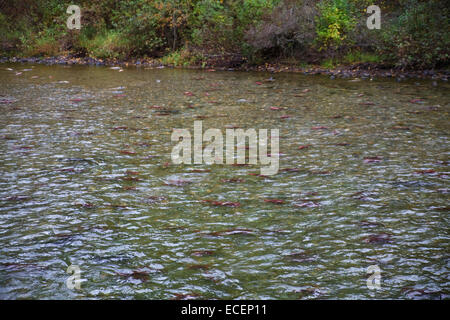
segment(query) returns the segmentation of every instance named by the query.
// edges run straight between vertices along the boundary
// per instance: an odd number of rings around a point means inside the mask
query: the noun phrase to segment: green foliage
[[[334,68],[337,64],[337,63],[334,59],[330,58],[326,58],[328,59],[323,60],[321,64],[322,67],[326,69],[330,69]]]
[[[355,50],[347,53],[343,58],[343,62],[347,64],[364,63],[378,63],[382,62],[382,57],[374,53],[366,52],[362,52],[359,50]]]
[[[199,55],[193,53],[188,50],[184,49],[180,49],[180,50],[173,52],[170,53],[162,58],[161,61],[164,65],[177,66],[185,66],[196,65],[202,62],[202,57]]]
[[[323,1],[318,4],[319,14],[316,20],[317,41],[322,49],[331,47],[336,48],[341,45],[344,44],[347,39],[347,34],[355,28],[357,20],[356,21],[354,7],[350,5],[349,0],[333,0],[331,1]]]
[[[247,0],[243,1],[235,1],[232,7],[235,12],[236,19],[235,23],[236,31],[236,35],[242,39],[243,33],[248,27],[252,25],[257,24],[261,21],[261,17],[265,14],[271,12],[271,11],[279,1],[277,0]]]
[[[385,28],[382,34],[383,40],[383,44],[379,51],[387,56],[390,61],[398,66],[405,67],[434,67],[441,64],[448,64],[450,43],[450,22],[449,7],[443,1],[434,1],[422,2],[416,0],[407,2],[405,10],[401,13],[399,17],[392,22],[389,28]]]
[[[80,47],[85,49],[89,56],[100,58],[118,58],[122,57],[128,53],[127,43],[119,32],[113,31],[108,31],[104,31],[96,34],[94,37],[90,38],[87,37],[83,34],[80,35],[79,43]]]
[[[158,11],[155,3],[140,1],[122,1],[111,11],[110,22],[106,27],[114,30],[119,30],[122,38],[124,43],[130,43],[128,52],[122,52],[125,56],[137,55],[152,54],[159,50],[164,45],[165,41],[162,36],[158,32],[161,25],[159,20]]]
[[[403,67],[423,68],[448,65],[450,41],[449,36],[449,10],[448,1],[390,0],[380,0],[375,3],[371,0],[144,0],[79,0],[75,3],[82,8],[82,30],[68,30],[66,26],[67,15],[66,10],[73,0],[1,0],[0,13],[0,55],[52,55],[72,53],[100,58],[162,57],[164,63],[173,65],[208,64],[204,57],[222,54],[229,56],[244,56],[247,62],[260,64],[270,59],[283,59],[287,61],[303,61],[307,63],[321,63],[330,67],[337,63],[378,62]],[[370,4],[378,4],[382,9],[382,30],[368,30],[366,24],[367,14],[365,10]]]
[[[227,9],[223,6],[222,1],[210,0],[201,0],[195,7],[189,19],[189,22],[192,29],[192,33],[191,35],[193,44],[199,46],[203,45],[216,48],[225,45],[225,40],[229,38],[232,32],[233,20]]]
[[[190,17],[189,22],[192,29],[191,38],[194,45],[207,47],[206,49],[226,50],[233,51],[240,50],[245,45],[244,38],[245,31],[253,24],[260,22],[261,17],[266,13],[271,11],[278,0],[231,0],[226,2],[222,0],[202,0],[197,2]]]
[[[359,50],[353,50],[342,56],[324,59],[321,63],[321,67],[328,69],[332,69],[340,65],[349,65],[363,63],[380,63],[383,61],[381,56],[374,53],[362,52]]]

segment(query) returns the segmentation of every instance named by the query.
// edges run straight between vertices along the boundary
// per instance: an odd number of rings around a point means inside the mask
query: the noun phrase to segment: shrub
[[[186,66],[199,64],[201,61],[201,56],[197,55],[190,51],[186,49],[180,49],[180,50],[173,52],[170,53],[162,58],[161,61],[164,65],[177,66]]]
[[[246,33],[245,38],[248,44],[256,50],[266,55],[279,55],[288,56],[303,53],[311,44],[314,38],[314,34],[316,10],[313,1],[284,0],[275,7],[271,13],[263,16],[261,22],[251,27]]]
[[[379,51],[387,56],[389,61],[399,67],[420,67],[418,68],[433,67],[448,64],[449,56],[450,40],[448,31],[450,26],[449,8],[444,1],[432,1],[422,2],[414,0],[408,2],[403,11],[399,16],[392,19],[389,26],[383,29],[382,37],[383,43]]]
[[[319,14],[316,19],[316,24],[317,42],[320,46],[319,50],[331,48],[336,49],[343,45],[349,44],[352,42],[347,37],[348,33],[355,29],[357,22],[356,13],[355,9],[348,0],[332,0],[330,1],[323,1],[318,4]]]
[[[245,46],[244,39],[244,35],[247,29],[259,22],[261,17],[272,9],[279,0],[232,0],[227,2],[216,0],[201,0],[195,6],[189,20],[189,24],[191,28],[191,38],[194,45],[201,46],[207,50],[218,51],[229,51],[234,52],[239,51]]]
[[[80,40],[79,44],[81,48],[84,48],[88,55],[93,57],[100,58],[122,58],[128,55],[129,51],[128,42],[124,39],[126,39],[122,34],[116,31],[104,30],[104,31],[97,33],[94,37],[90,39],[84,36],[80,36]]]
[[[345,55],[343,59],[343,62],[348,64],[361,63],[378,63],[382,61],[382,57],[381,57],[375,53],[363,52],[359,50],[352,50]]]
[[[121,2],[112,10],[110,20],[110,26],[107,25],[107,28],[120,31],[121,37],[123,41],[129,43],[130,51],[125,53],[127,56],[134,55],[157,54],[166,44],[161,30],[164,26],[159,19],[157,7],[158,2],[131,1]]]

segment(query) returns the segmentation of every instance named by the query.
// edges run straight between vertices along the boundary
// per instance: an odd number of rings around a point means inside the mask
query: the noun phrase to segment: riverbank
[[[300,73],[306,75],[324,75],[333,79],[340,78],[344,79],[355,78],[361,79],[390,78],[394,78],[398,81],[409,79],[421,79],[438,80],[447,82],[450,75],[450,70],[435,69],[427,70],[405,70],[386,67],[380,64],[372,63],[361,63],[337,66],[333,68],[325,68],[321,66],[310,65],[303,67],[290,63],[266,63],[263,65],[250,65],[242,62],[236,63],[232,61],[228,63],[218,62],[214,58],[201,66],[197,65],[193,65],[175,66],[163,63],[162,59],[152,59],[148,58],[127,60],[109,59],[100,59],[89,57],[80,57],[68,55],[69,56],[41,57],[0,57],[0,63],[25,63],[55,65],[76,65],[134,67],[153,68],[159,68],[202,69],[209,72],[218,71],[246,71],[269,72],[274,73],[285,72]]]

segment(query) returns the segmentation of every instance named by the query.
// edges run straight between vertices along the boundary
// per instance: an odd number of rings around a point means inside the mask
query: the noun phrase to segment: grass
[[[363,52],[359,51],[352,51],[341,57],[335,58],[329,58],[322,61],[321,67],[328,69],[332,69],[338,66],[343,65],[349,65],[361,63],[379,63],[383,62],[383,57],[373,53]]]
[[[202,62],[202,57],[191,52],[191,51],[184,49],[180,49],[180,50],[173,52],[172,52],[161,58],[161,63],[165,65],[176,66],[187,66],[196,65]],[[204,65],[203,63],[202,66]]]
[[[321,66],[322,67],[326,69],[331,69],[338,65],[339,64],[335,59],[329,58],[322,61]]]
[[[343,62],[348,64],[363,63],[378,63],[382,62],[382,58],[378,55],[371,53],[364,52],[358,51],[351,51],[353,52],[350,52],[343,58]]]
[[[85,48],[88,54],[93,57],[100,58],[120,58],[126,56],[128,52],[129,43],[127,43],[126,38],[122,36],[120,32],[109,30],[103,30],[96,34],[91,38],[84,34],[83,33],[80,35],[79,44],[81,48]]]
[[[298,64],[298,68],[299,67],[303,69],[306,69],[312,67],[312,65],[306,62],[301,62]]]
[[[53,56],[57,55],[60,51],[60,42],[58,41],[58,37],[60,34],[57,30],[48,29],[34,34],[30,32],[28,34],[21,37],[21,41],[23,50],[22,51],[24,56]]]

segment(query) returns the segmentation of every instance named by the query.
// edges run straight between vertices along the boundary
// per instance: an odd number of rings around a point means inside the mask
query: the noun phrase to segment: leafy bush
[[[332,0],[330,1],[323,1],[318,4],[319,14],[316,20],[316,24],[317,42],[321,49],[333,48],[336,49],[340,46],[349,43],[346,42],[348,33],[355,29],[357,22],[354,8],[348,0]]]
[[[83,48],[89,56],[100,58],[120,58],[126,56],[129,50],[127,45],[128,43],[122,39],[126,39],[119,32],[115,31],[109,31],[105,30],[105,31],[97,33],[93,38],[88,38],[83,35],[80,36],[80,42],[79,40],[80,50]]]
[[[180,50],[173,52],[170,53],[162,58],[161,61],[164,65],[179,66],[183,66],[196,65],[200,63],[202,59],[202,57],[186,49],[180,49]]]
[[[379,51],[387,56],[389,61],[400,67],[420,67],[418,68],[432,67],[447,64],[449,60],[450,36],[448,31],[450,26],[449,23],[450,19],[449,8],[444,1],[432,1],[422,2],[415,0],[408,2],[403,12],[397,17],[392,19],[389,27],[383,29],[383,44]]]
[[[208,50],[225,51],[239,51],[245,45],[244,40],[245,31],[252,25],[259,22],[261,16],[270,11],[278,1],[276,0],[232,0],[225,3],[219,0],[201,0],[195,6],[189,20],[189,24],[192,29],[191,38],[194,45],[201,46]]]

